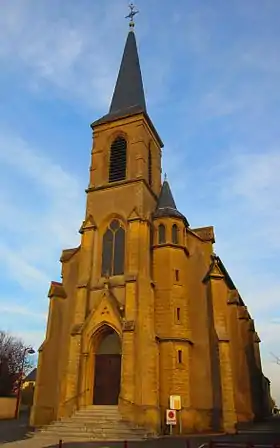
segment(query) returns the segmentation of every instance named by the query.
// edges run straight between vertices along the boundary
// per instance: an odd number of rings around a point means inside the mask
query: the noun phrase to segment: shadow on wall
[[[27,410],[20,413],[19,419],[0,420],[0,443],[1,445],[5,443],[23,440],[27,439],[29,434],[33,433],[33,429],[29,425],[29,411]]]

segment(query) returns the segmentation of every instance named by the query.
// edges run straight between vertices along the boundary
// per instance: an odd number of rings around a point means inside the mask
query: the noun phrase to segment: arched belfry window
[[[124,272],[125,250],[125,231],[122,224],[118,219],[114,219],[110,223],[103,236],[102,266],[102,276],[107,276],[122,275]]]
[[[117,137],[113,142],[110,149],[110,159],[109,178],[109,182],[114,182],[124,180],[126,179],[126,168],[127,144],[126,140],[122,137]]]
[[[149,146],[148,155],[148,182],[151,187],[152,184],[152,160],[151,145]]]
[[[172,243],[177,244],[178,244],[179,239],[178,236],[178,227],[175,223],[172,227]]]
[[[160,244],[164,244],[166,241],[166,229],[164,225],[162,224],[160,224],[158,228],[158,243]]]

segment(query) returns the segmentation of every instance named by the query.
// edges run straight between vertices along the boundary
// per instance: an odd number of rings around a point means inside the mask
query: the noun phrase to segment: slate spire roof
[[[143,113],[156,138],[160,146],[163,147],[163,143],[154,126],[147,112],[144,90],[140,65],[135,34],[132,26],[130,26],[120,67],[118,76],[113,95],[108,113],[101,118],[95,121],[91,124],[92,130],[96,126],[114,121],[123,118]]]
[[[146,112],[146,104],[143,83],[135,35],[133,30],[130,30],[128,34],[117,80],[109,111],[110,114],[115,113],[129,109],[129,108],[137,106]]]
[[[162,187],[159,196],[157,205],[156,210],[153,216],[156,218],[163,217],[174,217],[178,218],[183,219],[187,227],[189,224],[187,220],[184,215],[181,214],[177,209],[171,190],[168,181],[165,179],[162,185]]]

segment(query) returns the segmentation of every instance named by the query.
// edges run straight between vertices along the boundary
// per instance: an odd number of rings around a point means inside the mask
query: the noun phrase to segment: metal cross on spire
[[[128,5],[130,9],[130,13],[124,18],[129,18],[130,20],[129,26],[133,29],[135,25],[134,20],[134,16],[138,13],[140,12],[137,10],[135,10],[135,7],[133,3],[131,3]]]

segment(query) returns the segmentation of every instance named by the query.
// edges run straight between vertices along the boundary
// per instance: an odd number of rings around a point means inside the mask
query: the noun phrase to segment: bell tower
[[[86,365],[96,365],[97,357],[91,359],[90,345],[98,328],[104,325],[108,325],[118,333],[121,341],[121,375],[119,387],[118,406],[124,417],[142,424],[158,428],[160,424],[160,417],[158,409],[158,350],[155,329],[154,288],[152,278],[151,241],[152,215],[156,207],[161,187],[161,150],[163,144],[148,114],[147,109],[132,16],[120,68],[108,113],[91,124],[93,135],[89,185],[87,189],[86,217],[81,229],[82,237],[81,249],[88,258],[88,273],[78,292],[80,299],[77,305],[83,312],[76,312],[77,320],[74,325],[91,327],[81,338],[82,351],[89,353],[88,362],[80,367],[80,378],[90,378],[91,374]],[[88,395],[81,400],[79,406],[89,405],[95,393],[95,386],[90,386]],[[95,383],[99,373],[95,370]],[[65,396],[66,401],[71,398],[71,394]],[[104,390],[110,387],[110,380]],[[102,372],[103,381],[106,374]],[[99,403],[103,400],[101,393]],[[117,372],[111,376],[116,377]]]
[[[118,76],[108,113],[92,123],[93,139],[89,186],[87,190],[88,197],[87,204],[87,215],[98,215],[103,220],[103,209],[112,213],[122,209],[127,216],[136,207],[141,216],[148,217],[155,208],[161,185],[161,149],[163,144],[148,114],[147,109],[134,29],[131,25],[127,38]]]

